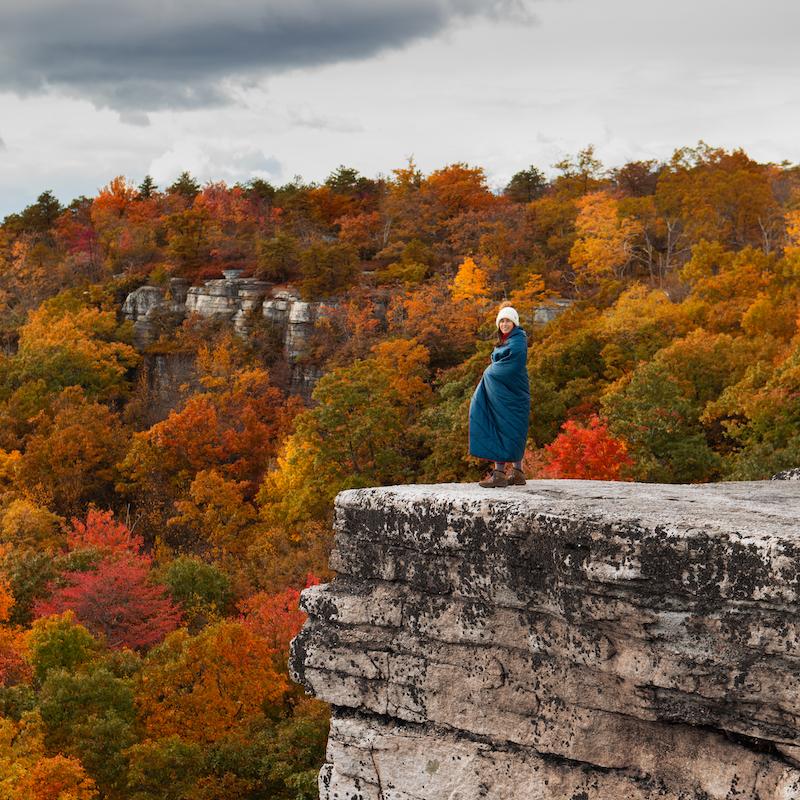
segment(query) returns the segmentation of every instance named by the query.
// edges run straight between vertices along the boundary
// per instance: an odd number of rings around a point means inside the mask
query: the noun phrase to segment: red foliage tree
[[[623,480],[624,469],[632,464],[625,441],[614,437],[609,431],[606,423],[594,414],[585,427],[574,420],[569,420],[562,425],[562,431],[553,442],[545,447],[546,455],[546,462],[541,472],[542,477],[600,480]]]
[[[108,556],[99,563],[96,570],[74,573],[69,577],[67,585],[56,590],[49,599],[36,605],[35,612],[39,616],[61,613],[71,608],[77,619],[95,635],[103,634],[111,648],[145,649],[157,643],[180,624],[182,614],[166,595],[166,588],[149,580],[149,561],[133,555],[127,558]]]
[[[131,556],[140,556],[141,551],[144,543],[141,537],[132,533],[125,524],[114,520],[113,512],[90,509],[84,522],[76,518],[72,519],[72,529],[68,534],[68,546],[71,551],[90,549],[95,549],[110,557]]]
[[[286,654],[291,641],[300,631],[307,616],[299,607],[300,590],[289,587],[282,591],[274,594],[259,592],[239,604],[239,609],[242,613],[245,625],[259,635],[266,643],[273,656],[279,658],[281,668],[285,671]],[[321,581],[310,573],[306,579],[306,588],[317,584]]]

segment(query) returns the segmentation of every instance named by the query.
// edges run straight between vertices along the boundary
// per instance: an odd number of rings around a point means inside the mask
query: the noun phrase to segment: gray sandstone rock
[[[145,316],[164,302],[164,293],[163,289],[153,286],[142,286],[127,295],[122,308],[122,311],[126,318],[135,321]]]
[[[800,481],[800,467],[795,468],[782,471],[772,476],[771,480],[785,480]]]
[[[633,798],[789,800],[800,796],[800,485],[772,482],[679,486],[573,481],[535,481],[523,487],[486,491],[470,485],[409,486],[347,491],[337,497],[335,546],[330,562],[339,575],[331,584],[305,590],[302,603],[310,618],[293,645],[291,666],[295,679],[334,708],[327,764],[320,776],[321,799],[468,800],[472,798],[598,800]]]
[[[280,290],[273,293],[271,297],[264,301],[262,311],[264,317],[283,332],[284,348],[291,367],[290,391],[308,398],[321,375],[321,370],[302,362],[309,342],[318,320],[324,317],[331,305],[303,301],[297,293],[291,290]]]
[[[134,343],[138,348],[143,349],[154,342],[164,323],[169,324],[167,317],[176,317],[173,326],[182,319],[184,311],[182,306],[166,299],[164,290],[159,287],[145,285],[128,294],[122,306],[122,314],[134,324]]]
[[[534,308],[532,321],[534,325],[544,325],[556,318],[573,304],[571,299],[556,298],[547,303]]]

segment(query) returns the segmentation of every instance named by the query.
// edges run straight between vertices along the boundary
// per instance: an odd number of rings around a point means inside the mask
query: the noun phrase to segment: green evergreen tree
[[[249,197],[261,200],[268,203],[272,203],[276,193],[275,187],[269,182],[260,178],[253,178],[244,185],[244,189]]]
[[[183,171],[178,177],[175,182],[168,187],[167,192],[174,194],[180,194],[192,200],[200,191],[200,183],[187,171]]]
[[[301,289],[304,296],[310,299],[324,298],[345,290],[353,284],[358,273],[359,263],[355,250],[346,244],[318,242],[302,253],[300,261],[302,278]]]
[[[26,232],[37,233],[45,233],[50,230],[58,217],[63,212],[63,207],[52,191],[48,190],[39,195],[35,203],[27,206],[20,216],[23,228]]]
[[[325,181],[325,185],[337,193],[346,194],[351,194],[356,192],[360,187],[361,182],[365,180],[356,169],[340,165],[337,169],[332,172]]]
[[[546,177],[543,172],[533,165],[528,168],[515,173],[505,188],[503,194],[514,202],[527,203],[543,195],[548,185]]]
[[[139,196],[143,199],[150,199],[157,190],[157,186],[152,177],[148,173],[138,188]]]
[[[280,229],[275,236],[268,239],[261,240],[257,246],[257,275],[267,280],[280,282],[292,279],[298,274],[300,262],[300,250],[298,241],[294,236]]]

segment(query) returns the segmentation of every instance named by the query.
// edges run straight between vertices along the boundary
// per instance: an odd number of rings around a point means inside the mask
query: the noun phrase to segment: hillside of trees
[[[368,178],[342,165],[323,184],[200,184],[186,173],[167,188],[117,177],[96,194],[63,205],[49,192],[0,224],[0,798],[11,800],[307,800],[314,798],[327,732],[326,708],[290,682],[286,664],[288,643],[304,621],[296,603],[302,587],[326,578],[333,498],[343,488],[384,484],[478,480],[486,469],[466,453],[468,404],[492,348],[494,313],[503,302],[515,305],[528,332],[533,407],[526,466],[529,476],[673,482],[763,479],[800,463],[800,166],[765,163],[701,143],[677,150],[668,162],[641,161],[606,170],[590,147],[556,164],[552,180],[534,165],[517,173],[501,193],[491,191],[482,168],[456,163],[424,175],[412,161],[384,177]],[[194,358],[196,377],[167,416],[153,422],[140,376],[146,353],[137,350],[120,306],[131,290],[181,277],[197,284],[228,269],[298,289],[305,298],[330,304],[303,358],[323,371],[309,404],[287,393],[273,374],[275,338],[256,324],[246,340],[226,325],[191,317],[152,345],[153,352],[181,352]],[[547,325],[533,325],[533,310],[558,300],[572,303]]]

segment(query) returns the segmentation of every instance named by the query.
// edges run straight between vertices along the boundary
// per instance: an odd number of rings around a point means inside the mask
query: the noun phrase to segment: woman
[[[524,485],[526,481],[521,462],[525,451],[530,411],[530,394],[527,370],[527,335],[519,325],[519,315],[513,307],[500,308],[496,320],[498,335],[497,343],[491,355],[491,364],[487,367],[471,401],[469,416],[469,453],[495,462],[491,477],[478,484],[486,488],[504,487],[510,485]],[[513,467],[510,479],[505,476],[506,462],[511,462]]]

